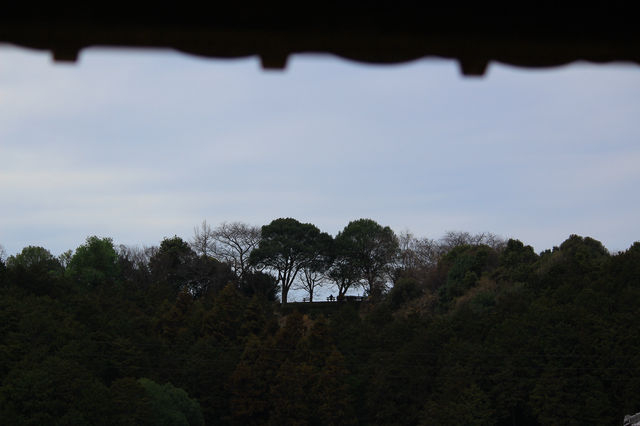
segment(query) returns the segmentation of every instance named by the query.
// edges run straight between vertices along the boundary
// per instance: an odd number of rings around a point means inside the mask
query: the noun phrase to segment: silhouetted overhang
[[[75,61],[82,49],[93,46],[169,48],[196,55],[215,58],[232,58],[259,56],[264,68],[284,68],[290,55],[302,53],[325,53],[367,63],[392,64],[427,57],[439,57],[457,60],[465,75],[482,75],[491,61],[526,67],[558,66],[580,60],[598,63],[617,61],[640,63],[640,26],[630,6],[588,6],[578,9],[540,6],[536,3],[521,4],[515,9],[459,4],[454,7],[436,7],[425,3],[381,1],[359,2],[346,1],[299,2],[295,5],[270,2],[211,3],[207,6],[191,6],[181,3],[155,3],[153,7],[107,5],[102,4],[66,7],[55,4],[39,8],[35,6],[4,6],[0,18],[0,42],[50,51],[56,61]]]

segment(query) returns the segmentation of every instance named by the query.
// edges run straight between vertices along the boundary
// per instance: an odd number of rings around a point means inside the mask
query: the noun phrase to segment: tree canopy
[[[282,218],[273,220],[269,225],[262,226],[259,246],[251,252],[250,263],[260,268],[264,268],[275,272],[282,291],[282,303],[286,305],[288,293],[299,271],[303,268],[312,265],[317,259],[320,253],[325,250],[327,237],[314,224],[302,223],[292,218]]]
[[[358,273],[369,295],[380,294],[385,290],[386,281],[392,269],[399,245],[398,240],[391,228],[382,226],[370,219],[361,219],[350,222],[336,237],[336,245],[339,253]]]
[[[112,238],[100,238],[96,236],[87,237],[86,243],[77,248],[69,263],[67,270],[70,276],[83,285],[91,287],[105,283],[114,283],[119,274],[118,256],[114,248]]]
[[[469,234],[450,247],[451,241],[420,239],[402,246],[407,261],[397,256],[386,262],[373,282],[389,282],[391,290],[361,301],[275,304],[276,266],[283,264],[291,280],[294,271],[322,269],[314,261],[327,261],[332,267],[324,273],[345,281],[368,284],[356,250],[339,252],[334,239],[328,257],[317,241],[333,241],[314,226],[289,219],[277,219],[265,227],[255,266],[241,276],[226,263],[195,251],[179,237],[164,239],[159,247],[139,250],[120,247],[115,251],[111,239],[91,237],[75,251],[66,267],[45,248],[29,246],[6,260],[6,269],[0,277],[0,418],[3,424],[219,424],[223,425],[302,424],[499,424],[620,424],[625,415],[638,412],[640,355],[640,322],[636,321],[640,287],[640,241],[620,253],[610,253],[595,239],[573,235],[553,249],[539,253],[515,238],[499,244]],[[348,247],[370,233],[348,225],[341,235]],[[385,229],[366,222],[363,229]],[[284,261],[295,254],[295,263]]]

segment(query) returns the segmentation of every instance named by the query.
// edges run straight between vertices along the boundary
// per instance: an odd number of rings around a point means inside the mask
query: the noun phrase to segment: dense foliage
[[[278,424],[322,425],[391,424],[441,425],[452,424],[543,425],[550,424],[620,424],[625,414],[640,412],[640,328],[636,304],[640,297],[640,242],[621,253],[610,254],[598,241],[573,235],[559,246],[538,254],[520,241],[465,237],[428,246],[428,240],[410,241],[368,220],[357,221],[341,233],[344,242],[331,243],[312,225],[282,219],[269,228],[269,242],[255,245],[252,265],[273,265],[288,255],[298,255],[294,268],[322,271],[333,285],[348,283],[378,290],[363,302],[276,303],[277,279],[266,270],[228,264],[176,237],[165,239],[157,249],[116,248],[110,239],[91,237],[73,252],[57,258],[42,247],[29,247],[0,263],[0,418],[2,424]],[[374,235],[385,247],[371,247],[366,235]],[[286,240],[296,244],[287,252]]]

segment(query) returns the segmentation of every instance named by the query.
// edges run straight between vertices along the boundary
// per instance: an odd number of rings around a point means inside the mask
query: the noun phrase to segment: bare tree
[[[407,230],[402,232],[398,236],[399,246],[398,259],[399,269],[417,269],[434,266],[437,262],[441,254],[441,250],[437,242],[428,238],[417,238]]]
[[[130,263],[132,267],[138,270],[145,270],[149,268],[150,259],[157,250],[157,247],[149,247],[129,246],[121,244],[116,247],[116,251],[120,259],[124,260]]]
[[[417,239],[414,246],[414,250],[416,254],[419,264],[426,266],[435,266],[439,259],[442,254],[442,250],[434,239],[426,238]]]
[[[439,244],[442,252],[446,252],[457,246],[464,245],[470,245],[474,246],[481,245],[486,245],[500,252],[506,245],[506,241],[502,238],[492,233],[486,232],[475,234],[470,234],[469,232],[449,231],[440,239]]]
[[[297,290],[302,290],[306,291],[309,296],[309,302],[313,302],[313,298],[314,292],[317,288],[321,287],[327,282],[328,278],[324,272],[308,266],[301,269],[302,274],[300,274],[297,280],[292,287],[292,289]]]
[[[291,287],[295,290],[303,290],[307,292],[309,296],[309,302],[313,302],[313,297],[315,289],[322,286],[329,281],[328,271],[332,265],[334,256],[333,249],[333,238],[329,235],[325,233],[321,233],[316,240],[313,248],[311,252],[311,256],[301,269],[301,273],[298,278],[297,282]]]
[[[399,248],[397,256],[393,278],[395,282],[399,277],[409,275],[411,276],[416,275],[421,276],[429,269],[435,267],[440,257],[443,253],[441,248],[437,241],[427,238],[417,238],[407,230],[402,232],[398,236]]]
[[[145,285],[151,281],[151,277],[150,260],[157,251],[158,247],[149,247],[129,246],[120,244],[116,249],[118,256],[121,272],[126,279]]]
[[[4,262],[6,258],[6,252],[3,246],[0,243],[0,262]]]
[[[481,245],[486,245],[500,252],[505,247],[506,243],[503,238],[491,233],[487,232],[472,234],[468,232],[456,231],[447,231],[444,236],[437,241],[429,238],[416,238],[413,234],[408,231],[403,231],[398,235],[399,247],[398,256],[396,262],[395,278],[412,271],[422,271],[436,266],[440,258],[454,248],[459,246],[466,245],[476,246]]]
[[[220,260],[228,263],[237,276],[241,278],[249,268],[249,256],[252,250],[259,244],[261,233],[260,228],[239,222],[228,223],[224,222],[210,233],[213,240],[213,254]]]
[[[211,255],[215,252],[215,245],[214,232],[204,219],[202,223],[199,227],[194,227],[194,235],[190,244],[193,250],[200,256],[207,257]]]

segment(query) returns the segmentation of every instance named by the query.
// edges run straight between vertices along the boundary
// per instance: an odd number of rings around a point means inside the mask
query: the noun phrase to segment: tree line
[[[416,238],[407,231],[397,237],[393,230],[370,219],[361,219],[352,221],[334,237],[320,230],[313,224],[300,222],[292,218],[279,218],[259,229],[242,223],[224,223],[213,230],[205,221],[195,229],[191,247],[201,256],[214,256],[229,264],[238,277],[242,277],[246,271],[266,271],[273,274],[280,289],[282,303],[286,305],[290,289],[306,291],[309,301],[313,301],[315,289],[330,284],[337,292],[337,300],[342,300],[350,289],[362,288],[368,296],[375,297],[383,293],[399,272],[410,267],[426,267],[433,264],[439,255],[449,248],[463,244],[487,244],[497,247],[506,243],[501,238],[489,233],[472,235],[465,232],[449,232],[439,241]]]
[[[398,234],[366,218],[351,222],[333,238],[312,225],[284,217],[260,228],[234,222],[211,228],[203,221],[189,242],[174,236],[151,248],[116,246],[110,238],[90,237],[77,249],[55,256],[43,247],[26,247],[18,254],[0,257],[0,418],[4,424],[299,424],[303,425],[380,424],[497,424],[619,424],[625,415],[640,411],[640,355],[640,322],[636,321],[640,287],[640,242],[614,255],[592,238],[573,235],[556,247],[539,253],[516,239],[504,240],[493,235],[452,232],[437,240]],[[314,289],[320,279],[332,286],[362,286],[370,296],[361,304],[283,304],[288,289],[311,282]]]
[[[224,285],[225,278],[215,276],[220,273],[230,281],[237,282],[248,293],[260,293],[272,300],[279,291],[280,301],[286,305],[290,289],[304,291],[311,302],[318,287],[331,286],[337,292],[337,300],[342,300],[350,289],[362,289],[368,297],[376,297],[386,291],[402,271],[412,268],[427,268],[433,265],[440,255],[453,247],[464,244],[486,244],[496,248],[506,244],[504,240],[491,233],[472,234],[465,232],[448,232],[438,241],[426,238],[418,239],[407,231],[397,236],[390,227],[381,225],[370,219],[353,220],[334,237],[309,223],[302,223],[292,218],[278,218],[261,228],[240,222],[224,223],[213,229],[206,221],[195,227],[193,236],[189,242],[177,236],[166,238],[156,247],[114,246],[112,239],[93,236],[74,251],[69,250],[56,257],[43,247],[26,246],[21,253],[6,259],[7,266],[21,267],[39,262],[71,278],[83,281],[89,286],[106,279],[114,280],[122,272],[129,279],[163,282],[173,287],[175,294],[183,288],[197,296]]]

